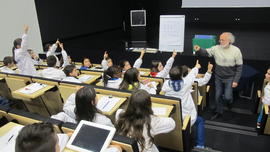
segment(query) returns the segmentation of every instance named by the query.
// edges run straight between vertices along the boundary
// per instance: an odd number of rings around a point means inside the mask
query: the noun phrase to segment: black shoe
[[[228,110],[231,111],[232,107],[232,103],[228,103],[227,106]]]
[[[211,117],[210,120],[212,120],[222,117],[222,115],[223,114],[217,113]]]

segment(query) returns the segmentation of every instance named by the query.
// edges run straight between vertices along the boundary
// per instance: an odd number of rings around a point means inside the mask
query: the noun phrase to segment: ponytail
[[[108,79],[109,80],[113,78],[114,78],[118,77],[116,75],[121,73],[122,72],[120,67],[115,65],[112,66],[108,68],[108,69],[104,71],[103,76],[104,87],[106,87],[108,83]]]

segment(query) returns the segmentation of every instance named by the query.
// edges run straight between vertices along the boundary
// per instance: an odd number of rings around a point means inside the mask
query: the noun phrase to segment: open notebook
[[[120,98],[107,96],[102,96],[98,101],[97,105],[96,107],[100,110],[104,112],[108,112],[113,109],[116,104],[120,101]]]
[[[27,94],[31,94],[47,86],[47,85],[39,83],[33,83],[19,90],[20,93]]]
[[[4,135],[0,137],[0,152],[15,152],[15,147],[16,139],[20,131],[24,126],[19,125],[14,127]],[[69,137],[65,134],[56,134],[58,135],[60,150],[63,151],[68,141]]]

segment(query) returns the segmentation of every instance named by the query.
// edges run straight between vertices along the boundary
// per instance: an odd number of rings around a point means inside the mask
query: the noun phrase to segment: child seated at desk
[[[66,78],[66,77],[65,73],[61,70],[57,68],[56,69],[56,64],[57,60],[55,56],[53,55],[51,55],[47,57],[47,62],[48,68],[45,69],[40,72],[40,75],[43,77],[51,79],[61,80],[65,78]]]
[[[28,125],[22,128],[18,135],[16,139],[15,150],[15,152],[59,152],[63,150],[64,149],[69,137],[67,134],[56,134],[56,133],[52,124],[50,123],[33,123],[35,124]],[[119,146],[111,145],[104,151],[107,152],[121,152],[121,148]],[[59,141],[62,139],[66,141],[66,142],[61,143],[63,142]],[[90,143],[88,144],[91,144],[91,140]],[[60,139],[58,138],[61,137]],[[59,145],[62,144],[64,145]]]
[[[105,70],[106,70],[113,65],[113,61],[112,60],[109,56],[107,52],[108,51],[105,51],[102,62],[101,61],[101,65],[104,71]]]
[[[32,49],[29,49],[27,50],[30,55],[32,60],[35,66],[36,65],[41,65],[42,61],[39,57]]]
[[[9,56],[5,56],[7,57],[4,57],[3,62],[4,66],[0,68],[0,72],[10,73],[14,73],[16,72],[11,69],[14,65],[13,58],[14,57]]]
[[[60,120],[66,122],[78,123],[81,121],[79,120],[84,120],[93,122],[109,126],[114,126],[109,118],[100,113],[96,107],[97,102],[96,93],[93,87],[92,86],[88,86],[80,89],[76,92],[76,94],[77,95],[73,94],[68,98],[63,107],[63,112],[58,113],[57,115],[53,115],[52,118]]]
[[[156,86],[153,85],[152,82],[144,81],[140,82],[140,75],[139,71],[135,68],[130,68],[125,72],[123,81],[122,82],[120,85],[119,89],[128,90],[134,90],[141,89],[145,90],[149,93],[152,94],[156,94]]]
[[[150,96],[145,90],[141,90],[139,89],[132,93],[129,104],[126,110],[118,109],[116,113],[116,126],[117,132],[121,135],[127,136],[136,140],[138,144],[140,152],[157,152],[159,151],[154,143],[154,136],[159,134],[171,132],[175,127],[175,122],[172,118],[160,117],[153,115],[153,112],[151,108],[151,104],[152,104]]]
[[[104,71],[103,75],[103,79],[104,87],[119,89],[119,87],[122,81],[122,71],[120,67],[115,65],[112,66],[108,68],[108,69]]]
[[[84,59],[83,57],[82,63],[82,67],[81,65],[80,70],[87,70],[91,68],[92,67],[93,67],[92,63],[91,63],[90,59],[85,57]]]
[[[142,60],[143,57],[145,53],[145,50],[141,50],[141,52],[140,56],[135,62],[133,66],[133,67],[138,69],[139,68],[141,67],[143,61]],[[125,60],[121,60],[123,61],[120,61],[120,66],[122,69],[123,74],[124,72],[131,68],[131,66],[129,62],[130,61]]]
[[[263,102],[262,107],[260,113],[257,119],[257,128],[259,129],[261,128],[261,124],[263,113],[264,104],[268,105],[269,107],[270,103],[270,82],[269,84],[270,78],[270,66],[267,70],[267,72],[265,74],[265,79],[267,82],[267,83],[264,88],[264,96],[262,98],[262,104]]]
[[[163,65],[161,61],[157,60],[153,60],[152,62],[152,66],[150,75],[153,77],[159,77],[166,78],[170,76],[168,76],[170,69],[171,69],[174,62],[174,60],[177,54],[178,53],[174,51],[172,54],[172,55],[167,61],[165,67],[163,67]]]
[[[201,68],[200,63],[199,65],[198,59],[195,66],[195,67],[190,71],[186,77],[183,77],[183,71],[182,67],[178,66],[173,67],[170,71],[169,76],[170,74],[170,79],[164,82],[162,89],[162,92],[166,93],[165,94],[165,96],[169,96],[174,97],[181,99],[182,115],[183,120],[187,115],[191,115],[191,126],[196,125],[197,135],[196,140],[196,144],[195,148],[199,148],[202,149],[206,148],[204,144],[205,144],[205,136],[204,119],[201,117],[197,116],[197,112],[191,95],[190,88],[191,88],[198,73],[199,68]]]
[[[77,80],[78,72],[76,66],[72,64],[73,65],[67,65],[63,70],[63,71],[66,75],[66,79],[65,77],[62,81],[65,81],[78,83],[82,83],[78,78]]]

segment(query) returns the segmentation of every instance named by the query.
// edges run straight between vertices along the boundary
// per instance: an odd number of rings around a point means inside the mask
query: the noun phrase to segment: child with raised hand
[[[202,149],[206,148],[205,145],[205,135],[204,120],[202,117],[198,116],[197,115],[196,107],[195,107],[192,96],[191,95],[190,89],[195,80],[198,73],[198,71],[201,67],[198,60],[197,59],[195,67],[191,69],[191,70],[184,78],[183,75],[183,71],[182,67],[178,66],[173,67],[170,71],[169,76],[170,74],[170,79],[164,82],[162,89],[162,92],[166,93],[165,94],[165,96],[169,96],[174,97],[181,99],[182,115],[183,120],[187,115],[191,115],[191,127],[195,124],[197,132],[196,143],[196,144],[195,148],[199,148]]]
[[[44,50],[46,53],[46,55],[47,57],[51,55],[55,56],[57,60],[56,65],[58,68],[60,65],[60,63],[58,57],[57,57],[55,52],[58,47],[59,43],[60,45],[60,40],[59,42],[58,38],[54,44],[49,44],[49,43],[44,46]]]
[[[265,79],[267,82],[267,83],[264,88],[264,94],[262,98],[262,102],[263,102],[261,110],[259,115],[257,119],[257,128],[259,129],[261,128],[261,124],[263,113],[263,105],[265,104],[269,106],[270,104],[270,82],[269,84],[270,78],[270,68],[269,66],[265,74]]]
[[[35,65],[39,65],[43,62],[42,61],[39,57],[32,49],[29,49],[27,50],[31,57],[34,64]]]
[[[28,47],[28,36],[27,34],[29,30],[29,26],[26,25],[24,28],[24,33],[22,37],[23,38],[18,38],[14,40],[13,45],[13,50],[12,48],[13,54],[14,61],[15,61],[18,68],[21,72],[21,74],[28,75],[37,75],[37,72],[34,66],[34,64],[31,58],[31,57],[27,51]]]
[[[70,61],[71,60],[69,56],[68,57],[67,53],[64,48],[64,44],[63,43],[59,43],[59,47],[61,48],[61,51],[63,63],[61,66],[63,68],[66,66],[71,64]]]
[[[150,75],[153,77],[157,77],[168,78],[168,76],[170,69],[171,69],[174,62],[175,57],[177,54],[177,53],[175,50],[172,54],[172,55],[167,61],[165,67],[163,67],[163,65],[161,61],[157,60],[153,60],[152,62],[152,66]]]
[[[112,60],[109,56],[106,50],[104,53],[103,59],[101,63],[101,65],[104,71],[105,70],[106,70],[113,65],[113,61]]]
[[[142,60],[145,53],[145,51],[146,50],[142,49],[139,57],[134,63],[133,67],[138,69],[139,68],[141,67],[143,60]],[[124,74],[124,72],[131,68],[131,66],[129,62],[130,61],[125,60],[121,60],[123,61],[120,61],[120,66],[122,69]]]
[[[90,59],[85,57],[84,59],[83,57],[82,63],[82,67],[81,65],[80,70],[87,70],[92,67],[93,67],[92,63],[91,63]]]
[[[135,68],[130,68],[125,72],[123,80],[120,85],[119,89],[128,90],[132,91],[133,90],[141,89],[145,90],[149,93],[152,94],[156,94],[156,90],[157,88],[150,82],[145,81],[141,82],[140,81],[140,75],[139,71]]]
[[[14,73],[16,72],[11,69],[14,65],[13,58],[10,56],[6,56],[6,58],[5,56],[3,60],[4,66],[0,68],[0,72],[10,73]]]
[[[66,79],[65,77],[62,81],[65,81],[79,83],[83,83],[76,77],[78,76],[78,72],[76,66],[72,64],[70,65],[65,66],[65,69],[64,67],[63,71],[66,75]]]
[[[103,79],[104,87],[119,89],[119,87],[122,81],[122,71],[120,67],[115,65],[112,66],[108,68],[108,69],[104,71],[103,75]]]
[[[133,92],[130,98],[129,104],[126,110],[118,109],[116,113],[116,126],[117,132],[121,135],[128,136],[126,137],[134,138],[137,142],[139,146],[139,152],[157,152],[159,151],[154,143],[154,136],[159,135],[157,134],[167,133],[171,131],[175,128],[175,122],[172,118],[160,117],[154,115],[152,110],[151,105],[152,104],[150,95],[144,90],[139,89]]]

